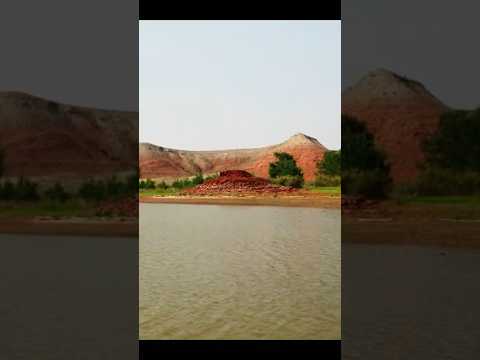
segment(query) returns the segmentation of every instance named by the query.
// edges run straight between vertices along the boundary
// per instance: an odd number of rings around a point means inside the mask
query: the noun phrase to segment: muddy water
[[[297,208],[197,205],[140,204],[140,306],[139,315],[141,339],[340,339],[340,211],[332,210]]]
[[[342,336],[342,359],[367,359],[371,360],[400,359],[420,360],[429,359],[443,360],[452,359],[478,359],[480,352],[480,334],[479,319],[480,290],[478,279],[480,272],[480,251],[476,249],[465,249],[415,246],[377,245],[346,244],[342,247]]]

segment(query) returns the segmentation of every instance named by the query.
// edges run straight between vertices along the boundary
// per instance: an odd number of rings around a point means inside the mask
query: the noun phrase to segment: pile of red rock
[[[245,194],[252,193],[256,194],[269,193],[288,193],[295,192],[296,189],[289,187],[271,184],[267,179],[256,177],[245,171],[241,170],[229,170],[221,172],[220,173],[219,177],[207,181],[193,188],[186,191],[186,193],[196,195],[225,194],[236,194],[241,193]]]
[[[138,196],[133,196],[120,199],[112,200],[107,200],[102,202],[97,206],[96,211],[96,216],[118,216],[125,217],[138,218]]]

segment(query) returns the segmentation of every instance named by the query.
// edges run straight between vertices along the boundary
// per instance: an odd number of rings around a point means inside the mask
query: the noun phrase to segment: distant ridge
[[[2,91],[0,95],[0,146],[5,152],[4,176],[10,177],[25,176],[53,177],[58,176],[72,177],[106,175],[116,172],[127,172],[135,170],[138,157],[137,137],[138,133],[138,113],[134,112],[102,110],[59,103],[21,92],[13,91]]]
[[[246,170],[256,176],[268,177],[268,169],[271,162],[275,161],[274,152],[280,152],[284,151],[292,154],[303,171],[307,181],[315,179],[316,162],[321,159],[327,149],[315,138],[298,133],[281,143],[265,147],[246,149],[239,149],[204,151],[195,151],[171,149],[147,143],[141,143],[139,151],[140,165],[140,176],[144,178],[171,179],[192,176],[200,172],[205,174],[229,170]]]
[[[342,92],[342,114],[350,115],[365,123],[370,132],[374,135],[376,143],[385,151],[387,158],[390,163],[392,176],[395,182],[412,182],[419,173],[419,166],[424,160],[422,145],[423,141],[434,133],[437,128],[440,115],[449,109],[438,99],[419,82],[397,74],[389,70],[383,69],[377,69],[368,73],[355,84]]]

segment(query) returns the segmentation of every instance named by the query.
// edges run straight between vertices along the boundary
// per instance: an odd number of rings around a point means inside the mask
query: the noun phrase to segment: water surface
[[[0,271],[2,278],[0,285],[0,359],[17,360],[43,359],[54,360],[107,360],[138,359],[137,325],[138,321],[138,238],[25,235],[0,234]]]
[[[480,289],[478,278],[480,271],[480,251],[476,249],[468,249],[433,247],[408,245],[372,245],[347,243],[342,246],[342,300],[343,328],[342,355],[344,359],[368,359],[372,360],[395,359],[423,360],[428,359],[479,359],[480,349],[480,332],[479,319]]]
[[[156,204],[140,204],[140,339],[340,339],[340,210],[270,207]]]

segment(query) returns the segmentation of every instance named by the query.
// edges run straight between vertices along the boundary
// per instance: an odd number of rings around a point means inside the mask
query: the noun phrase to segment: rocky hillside
[[[28,94],[16,92],[0,92],[0,146],[5,153],[4,176],[53,177],[69,177],[109,175],[113,172],[127,172],[136,170],[138,155],[138,113],[101,110],[62,104],[36,97]]]
[[[391,165],[392,177],[396,183],[412,181],[418,173],[418,166],[425,159],[421,149],[421,143],[436,130],[440,115],[449,109],[433,95],[419,82],[403,77],[384,69],[378,69],[367,74],[354,85],[342,92],[342,113],[350,115],[365,123],[370,131],[374,136],[377,143],[384,151]]]
[[[235,169],[247,171],[255,176],[268,177],[269,164],[275,160],[274,152],[288,152],[293,156],[303,171],[307,181],[315,179],[316,162],[323,158],[323,154],[327,149],[314,138],[301,134],[296,134],[286,141],[276,145],[261,148],[211,151],[193,151],[170,149],[146,143],[141,143],[139,152],[140,164],[140,177],[145,178],[162,179],[169,180],[177,178],[192,176],[200,172],[206,174]]]

